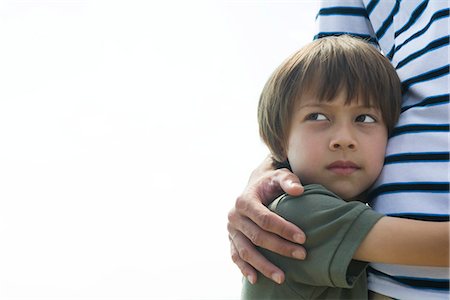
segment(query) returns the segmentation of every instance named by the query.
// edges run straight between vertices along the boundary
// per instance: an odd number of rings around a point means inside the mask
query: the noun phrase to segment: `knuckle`
[[[235,206],[238,211],[246,211],[248,207],[247,201],[245,197],[242,195],[236,199],[236,203]]]
[[[284,168],[282,169],[280,169],[276,170],[272,180],[272,184],[278,183],[277,184],[278,186],[281,182],[285,181],[290,178],[292,174],[288,169]]]
[[[236,235],[237,235],[237,232],[234,226],[230,223],[228,223],[227,226],[228,233],[228,237],[230,241],[231,242],[234,240]],[[232,244],[234,243],[232,243],[230,243]]]
[[[288,168],[284,167],[283,168],[277,169],[278,175],[284,175],[282,176],[289,175],[291,173],[292,173]]]
[[[284,168],[277,169],[275,172],[276,172],[276,176],[280,178],[286,178],[290,177],[293,173],[287,168],[284,167]]]
[[[279,170],[282,171],[280,174],[281,179],[285,180],[291,178],[293,174],[291,171],[286,168]]]
[[[229,223],[233,222],[235,220],[235,216],[236,214],[234,209],[233,209],[229,211],[228,214],[228,229],[230,228],[230,224]]]
[[[274,170],[273,177],[279,177],[284,173],[283,170],[284,169],[276,169],[278,170]]]
[[[238,253],[236,252],[232,252],[231,254],[231,258],[233,262],[233,263],[238,264],[239,260],[240,262],[240,257]]]
[[[254,245],[261,246],[262,238],[260,233],[259,232],[256,232],[252,233],[249,237],[249,238]]]
[[[241,259],[245,261],[248,261],[251,257],[250,253],[247,248],[243,248],[238,251],[238,256],[237,260],[238,262],[240,258]]]
[[[281,227],[281,230],[280,235],[284,237],[284,236],[289,237],[287,236],[292,236],[291,232],[288,228],[284,227]]]
[[[270,228],[272,222],[271,221],[270,215],[267,213],[263,213],[258,216],[259,222],[261,228],[266,230],[266,229]]]

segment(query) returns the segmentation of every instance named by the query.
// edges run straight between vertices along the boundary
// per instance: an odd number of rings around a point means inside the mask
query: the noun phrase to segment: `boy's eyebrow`
[[[312,102],[310,103],[301,104],[297,105],[297,110],[299,110],[308,107],[314,108],[319,107],[331,107],[332,105],[328,103],[334,103],[332,102]],[[356,104],[356,107],[359,108],[373,109],[377,110],[380,108],[378,107],[373,105],[369,105],[359,104],[361,105]]]
[[[306,100],[304,99],[296,103],[296,109],[301,109],[307,107],[315,107],[330,106],[325,104],[327,104],[327,102],[323,101],[319,101],[313,98],[312,100],[308,99]]]
[[[326,103],[307,103],[305,104],[301,104],[297,105],[298,109],[306,107],[316,107],[325,106],[324,104]],[[329,106],[328,104],[327,106]]]

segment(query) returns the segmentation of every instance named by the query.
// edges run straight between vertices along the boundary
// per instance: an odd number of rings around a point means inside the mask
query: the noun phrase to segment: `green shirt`
[[[313,184],[305,187],[305,191],[301,196],[295,197],[284,195],[272,203],[269,207],[282,217],[300,227],[306,233],[307,239],[305,245],[307,252],[307,259],[302,261],[282,256],[261,248],[259,250],[272,262],[283,270],[287,276],[284,283],[279,285],[259,274],[257,283],[252,285],[245,279],[241,299],[367,299],[367,284],[365,270],[367,263],[357,261],[352,259],[354,253],[372,227],[383,215],[379,214],[363,203],[358,201],[346,202],[320,185]]]

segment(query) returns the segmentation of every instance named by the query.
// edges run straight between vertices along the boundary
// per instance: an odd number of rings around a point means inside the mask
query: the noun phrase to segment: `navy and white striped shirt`
[[[317,17],[319,28],[316,38],[332,35],[349,34],[364,38],[379,47],[396,69],[402,82],[403,102],[401,116],[388,144],[384,169],[371,194],[373,198],[371,204],[374,209],[386,215],[432,221],[449,221],[450,196],[449,191],[450,172],[449,155],[450,136],[449,131],[449,87],[450,83],[449,68],[450,58],[449,35],[449,0],[344,0],[340,1],[324,0]],[[372,264],[369,270],[369,289],[378,293],[401,299],[449,299],[449,268],[412,267],[378,264]]]

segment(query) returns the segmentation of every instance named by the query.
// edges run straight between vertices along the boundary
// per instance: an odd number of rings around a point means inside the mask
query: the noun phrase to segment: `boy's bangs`
[[[381,103],[378,99],[382,99],[383,91],[379,89],[379,82],[372,76],[370,72],[365,72],[361,70],[355,70],[348,64],[339,63],[335,59],[328,63],[314,64],[307,69],[302,76],[304,80],[298,92],[303,95],[306,90],[309,95],[313,95],[321,102],[329,102],[334,101],[337,96],[342,92],[346,92],[346,99],[345,104],[359,103],[364,106],[380,108]]]

